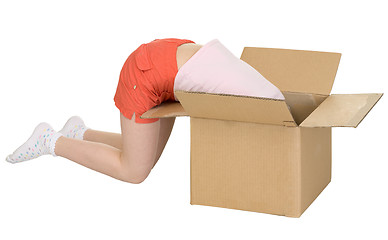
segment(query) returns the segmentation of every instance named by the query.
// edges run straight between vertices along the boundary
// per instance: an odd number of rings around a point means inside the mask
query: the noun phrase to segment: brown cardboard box
[[[341,54],[337,53],[280,49],[245,47],[241,59],[248,63],[281,90],[285,96],[285,101],[234,95],[176,91],[175,95],[180,102],[165,102],[143,114],[143,118],[158,118],[178,116],[190,116],[191,132],[191,204],[205,205],[295,217],[299,217],[318,196],[331,180],[331,127],[356,127],[381,97],[382,94],[330,94],[340,59]]]

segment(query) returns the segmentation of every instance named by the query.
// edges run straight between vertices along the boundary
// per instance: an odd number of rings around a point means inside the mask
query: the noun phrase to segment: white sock
[[[85,131],[89,129],[84,123],[84,121],[78,116],[73,116],[68,120],[64,126],[59,132],[63,134],[63,136],[70,138],[80,139],[83,140],[83,138]]]
[[[50,154],[54,156],[58,156],[55,153],[55,145],[57,140],[62,134],[54,130],[48,123],[42,122],[35,128],[32,134],[28,140],[11,154],[7,156],[6,161],[12,163],[16,163],[25,161],[33,159],[43,155]]]

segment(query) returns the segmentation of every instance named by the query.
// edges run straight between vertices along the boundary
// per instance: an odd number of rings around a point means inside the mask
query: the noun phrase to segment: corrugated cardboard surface
[[[159,105],[152,108],[146,112],[142,114],[140,118],[164,118],[182,116],[189,116],[187,112],[185,111],[180,103],[181,102],[174,102],[166,101],[168,102],[164,102]]]
[[[296,128],[292,128],[268,125],[219,120],[196,118],[191,118],[191,203],[205,205],[284,215],[291,212],[296,206],[296,187],[295,176],[298,164],[295,162],[300,154],[298,150],[298,142],[294,141],[298,133]]]
[[[286,127],[220,120],[197,118],[191,118],[191,204],[195,204],[283,215],[293,217],[299,217],[324,188],[330,180],[331,162],[331,150],[330,146],[331,134],[331,129],[304,129],[296,127]]]
[[[331,146],[331,128],[299,128],[300,132],[301,162],[301,192],[300,213],[304,212],[307,207],[312,203],[321,192],[331,181],[331,155],[332,151]]]
[[[216,119],[230,120],[246,122],[253,122],[258,123],[279,125],[296,126],[293,118],[284,100],[277,100],[262,98],[221,94],[216,94],[196,92],[180,91],[175,91],[175,95],[179,100],[186,112],[192,117],[196,117]]]
[[[304,120],[301,126],[306,127],[357,127],[358,125],[364,118],[382,96],[384,94],[333,94],[326,99],[306,120]]]
[[[341,55],[340,53],[282,49],[250,47],[245,47],[241,56],[241,59],[249,64],[259,72],[268,80],[276,86],[282,91],[311,93],[329,95],[331,91],[338,67]]]
[[[293,117],[298,125],[302,122],[328,97],[327,95],[310,94],[306,93],[282,92],[285,97],[286,102],[289,107]]]

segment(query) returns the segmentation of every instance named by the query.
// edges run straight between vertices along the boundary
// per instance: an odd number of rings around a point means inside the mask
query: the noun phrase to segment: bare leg
[[[160,129],[159,138],[156,156],[154,165],[157,163],[162,153],[171,134],[175,121],[176,118],[174,117],[170,118],[161,118],[160,121],[160,125],[161,125]]]
[[[122,135],[118,133],[107,132],[90,129],[89,129],[85,131],[83,139],[87,141],[97,142],[102,143],[113,146],[114,147],[121,150],[122,148]]]
[[[60,156],[64,157],[81,165],[123,181],[134,183],[140,183],[146,179],[155,163],[155,157],[157,153],[158,144],[161,124],[160,120],[153,123],[141,124],[135,123],[133,116],[131,121],[126,118],[120,113],[122,136],[122,150],[116,148],[106,144],[62,137],[59,138],[56,144],[55,153]]]
[[[101,131],[89,129],[84,133],[84,140],[89,141],[103,143],[114,147],[121,150],[122,148],[122,134]],[[170,136],[176,117],[170,118],[160,118],[160,128],[158,144],[157,151],[155,158],[155,165],[159,159],[163,151]]]

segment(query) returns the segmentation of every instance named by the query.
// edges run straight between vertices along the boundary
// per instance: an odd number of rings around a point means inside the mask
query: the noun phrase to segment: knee
[[[146,178],[125,178],[121,180],[125,181],[124,182],[135,184],[139,184],[143,182]]]
[[[148,176],[150,172],[150,169],[144,169],[141,168],[137,169],[132,169],[128,171],[124,171],[122,175],[121,180],[125,182],[135,184],[139,184],[143,182]]]
[[[121,180],[125,182],[135,184],[139,184],[143,182],[147,177],[148,176],[124,176],[126,177],[122,177]]]

